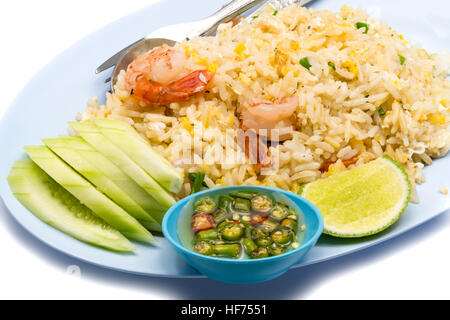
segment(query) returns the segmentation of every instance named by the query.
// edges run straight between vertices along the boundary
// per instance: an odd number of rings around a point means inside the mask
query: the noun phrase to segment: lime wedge
[[[323,215],[324,221],[324,233],[337,237],[348,238],[357,238],[375,234],[389,227],[398,220],[408,205],[411,191],[411,185],[406,172],[401,165],[388,156],[384,156],[375,160],[347,171],[337,173],[327,178],[316,181],[306,185],[299,192],[302,196],[314,203]]]

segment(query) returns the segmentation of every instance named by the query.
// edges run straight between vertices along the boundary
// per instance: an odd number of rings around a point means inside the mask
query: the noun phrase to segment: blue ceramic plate
[[[111,74],[94,75],[94,70],[102,62],[118,50],[155,29],[166,24],[192,21],[202,18],[212,13],[226,1],[222,0],[203,1],[165,0],[124,18],[94,33],[76,44],[56,58],[31,80],[16,99],[3,118],[0,129],[0,148],[2,152],[0,159],[0,193],[7,207],[18,222],[37,238],[58,250],[87,262],[108,268],[139,274],[173,277],[199,277],[199,273],[185,263],[165,239],[161,238],[155,248],[137,244],[138,250],[132,254],[117,254],[82,243],[48,226],[33,216],[12,196],[6,180],[9,170],[14,161],[24,156],[23,145],[40,144],[40,138],[56,136],[67,132],[67,121],[73,120],[78,112],[82,111],[89,97],[98,96],[101,100],[108,86],[102,82]],[[425,5],[421,0],[372,1],[369,6],[365,0],[318,0],[311,5],[316,8],[326,8],[335,11],[344,4],[366,8],[371,13],[380,17],[414,42],[418,42],[431,52],[450,48],[450,29],[448,17],[450,2],[442,1],[430,1]],[[323,236],[309,254],[297,267],[330,259],[366,248],[396,236],[421,224],[450,208],[450,197],[439,193],[439,185],[450,182],[450,157],[446,156],[425,169],[426,183],[418,187],[421,204],[411,204],[400,220],[392,227],[380,234],[363,240],[340,240]]]

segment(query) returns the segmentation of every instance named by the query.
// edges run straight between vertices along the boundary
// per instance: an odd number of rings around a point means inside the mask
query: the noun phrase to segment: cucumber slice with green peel
[[[162,227],[160,223],[155,222],[151,222],[143,220],[138,220],[140,223],[142,225],[147,229],[151,231],[160,232],[162,232]]]
[[[88,208],[82,204],[71,194],[59,185],[30,159],[26,159],[16,161],[13,166],[7,179],[14,196],[34,215],[42,221],[55,228],[81,241],[118,252],[127,252],[135,250],[135,246],[118,231],[114,229],[99,218]]]
[[[143,139],[131,125],[123,121],[107,119],[95,119],[94,122],[100,130],[106,137],[123,151],[134,161],[156,180],[160,184],[169,191],[176,193],[180,192],[183,181],[183,174],[176,170],[174,166],[151,147],[149,143]]]
[[[328,178],[317,180],[304,186],[299,193],[317,206],[324,218],[324,233],[337,237],[350,238],[362,237],[379,233],[396,222],[404,212],[409,202],[411,191],[411,185],[407,174],[403,167],[388,156],[384,156],[375,160],[343,172],[336,173]]]
[[[97,216],[116,229],[129,239],[144,242],[154,242],[155,240],[149,231],[143,227],[140,223],[126,212],[77,173],[73,169],[57,156],[46,146],[26,146],[25,150],[32,160],[43,170],[58,183],[78,199],[82,203],[94,212]]]
[[[95,124],[86,122],[69,122],[70,126],[89,144],[121,169],[166,210],[176,202],[172,195],[162,187],[149,175],[120,149],[112,143],[103,135]],[[163,214],[158,218],[154,216],[157,221],[162,221]]]
[[[161,231],[161,226],[162,218],[166,210],[143,189],[123,171],[80,137],[70,136],[62,136],[62,137],[69,147],[78,152],[83,158],[91,163],[97,170],[101,172],[116,184],[124,192],[149,214],[155,219],[152,220],[156,219],[158,223],[154,226],[155,229],[150,228],[150,230]],[[152,224],[143,225],[147,227]]]
[[[128,213],[138,220],[142,220],[157,223],[151,216],[120,188],[111,180],[88,161],[81,156],[78,152],[70,147],[63,138],[52,138],[50,139],[42,139],[43,142],[57,155],[68,164],[76,171],[89,181],[112,200],[121,207]]]

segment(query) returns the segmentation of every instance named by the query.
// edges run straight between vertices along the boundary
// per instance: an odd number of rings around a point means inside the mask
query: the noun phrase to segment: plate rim
[[[58,244],[52,242],[52,237],[41,236],[39,233],[40,228],[35,230],[31,222],[26,220],[26,216],[13,211],[16,206],[12,201],[18,201],[13,197],[6,181],[0,181],[0,194],[7,214],[11,215],[18,224],[34,237],[51,248],[70,257],[75,258],[83,262],[107,269],[131,274],[162,278],[176,278],[180,279],[193,278],[207,278],[201,274],[165,274],[149,272],[142,272],[109,265],[89,259],[85,258],[78,252],[68,251],[63,248],[58,247]],[[5,124],[9,122],[19,105],[19,101],[24,98],[29,90],[38,79],[41,74],[53,63],[59,58],[65,55],[82,42],[87,41],[95,34],[106,31],[112,25],[122,23],[139,12],[144,11],[160,3],[157,2],[146,7],[131,13],[93,31],[81,39],[75,42],[55,56],[36,72],[17,94],[13,100],[5,110],[0,121],[0,134],[3,136]],[[448,211],[450,204],[449,202],[446,208],[437,213],[422,220],[416,224],[408,226],[396,232],[390,232],[364,246],[357,247],[345,252],[341,252],[333,256],[306,262],[294,265],[291,269],[296,269],[349,255],[372,247],[379,244],[390,240],[430,221]],[[22,209],[34,219],[43,224],[41,229],[50,228],[57,233],[61,233],[75,241],[79,241],[48,225],[36,217],[24,207]],[[447,162],[450,161],[450,157],[448,153],[442,160]],[[105,249],[98,248],[100,251]],[[81,243],[85,245],[89,244]]]

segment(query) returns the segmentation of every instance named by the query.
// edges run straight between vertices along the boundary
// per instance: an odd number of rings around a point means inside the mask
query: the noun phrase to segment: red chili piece
[[[250,222],[254,225],[261,225],[267,218],[268,217],[267,214],[253,214],[252,216],[251,214],[251,218]]]
[[[207,230],[214,228],[215,224],[215,222],[213,216],[209,214],[201,213],[193,216],[191,221],[192,229],[196,232]]]

